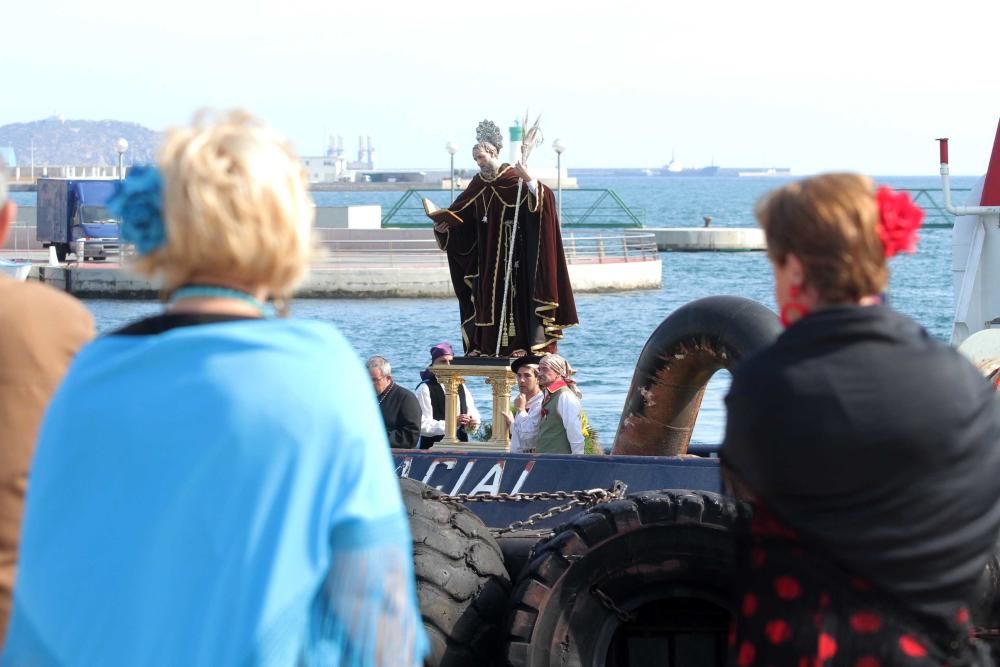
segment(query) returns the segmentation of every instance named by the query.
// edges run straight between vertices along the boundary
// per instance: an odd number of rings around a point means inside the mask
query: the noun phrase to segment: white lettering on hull
[[[435,470],[439,464],[443,464],[446,469],[450,470],[454,469],[457,464],[457,459],[435,459],[430,465],[422,481],[425,484],[429,484],[429,481]],[[443,490],[443,485],[438,485],[433,487],[440,491]]]
[[[527,479],[535,464],[534,459],[526,463],[525,467],[510,494],[514,494],[518,493]]]
[[[467,478],[471,470],[474,466],[476,462],[474,461],[469,461],[466,465],[459,478],[457,482],[451,491],[449,495],[454,495],[459,492],[459,490]]]
[[[453,475],[460,461],[456,458],[435,458],[430,461],[421,481],[443,492],[449,476]],[[494,459],[494,463],[489,469],[472,487],[470,495],[480,494],[497,495],[502,491],[502,482],[508,461],[504,459]],[[455,484],[448,493],[452,495],[459,493],[466,484],[477,463],[483,459],[466,460]],[[521,471],[510,493],[518,493],[530,475],[536,462],[529,459]],[[395,469],[398,476],[402,478],[408,478],[413,470],[414,457],[404,457],[398,461]],[[436,485],[432,483],[434,476],[441,476],[443,468],[447,481]]]
[[[485,493],[489,495],[497,495],[500,491],[500,486],[504,469],[504,461],[498,461],[470,492],[470,496],[480,493]]]

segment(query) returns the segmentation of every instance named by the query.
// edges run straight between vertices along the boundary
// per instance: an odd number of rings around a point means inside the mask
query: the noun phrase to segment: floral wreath
[[[121,220],[121,236],[124,241],[135,245],[137,253],[141,256],[145,256],[162,247],[166,239],[166,233],[162,211],[162,178],[156,166],[134,166],[128,170],[126,178],[116,184],[115,191],[106,206],[113,215]]]
[[[876,193],[876,201],[879,211],[879,221],[875,229],[883,245],[886,259],[890,258],[901,252],[912,253],[916,252],[918,237],[918,231],[925,215],[923,210],[912,201],[908,193],[895,191],[883,185]]]

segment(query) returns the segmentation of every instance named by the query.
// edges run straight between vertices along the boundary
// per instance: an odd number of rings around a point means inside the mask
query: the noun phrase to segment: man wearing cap
[[[546,354],[541,357],[538,367],[538,382],[543,391],[536,452],[541,453],[584,454],[584,437],[582,425],[580,399],[582,395],[572,377],[576,372],[565,359],[556,354]]]
[[[538,365],[540,357],[533,355],[516,359],[510,366],[516,375],[517,383],[520,392],[514,401],[514,416],[505,414],[508,420],[510,435],[510,452],[533,453],[536,448],[543,393],[538,383]]]
[[[445,396],[443,388],[429,369],[420,373],[422,381],[417,387],[415,393],[421,409],[420,438],[419,449],[427,449],[442,439],[445,431]],[[458,386],[459,407],[457,436],[460,441],[468,442],[468,434],[475,431],[480,421],[480,416],[470,392],[463,383]],[[443,342],[431,347],[431,366],[452,364],[453,356],[452,346],[447,342]]]
[[[391,366],[388,360],[380,356],[372,356],[366,363],[386,429],[390,447],[408,449],[416,447],[420,437],[421,409],[418,401],[413,393],[394,382],[391,373]]]

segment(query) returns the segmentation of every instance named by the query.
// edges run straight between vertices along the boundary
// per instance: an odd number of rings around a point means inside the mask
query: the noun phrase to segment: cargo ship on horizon
[[[713,164],[709,166],[692,168],[684,167],[672,156],[670,162],[659,170],[652,170],[650,175],[669,176],[693,176],[702,177],[725,176],[750,177],[775,177],[791,175],[791,169],[786,167],[776,167],[724,168]]]
[[[597,168],[574,167],[567,170],[571,177],[618,176],[690,177],[780,177],[792,177],[792,168],[784,167],[723,167],[715,165],[705,167],[667,169],[667,165],[661,168],[647,168],[637,167],[623,168],[619,167]]]

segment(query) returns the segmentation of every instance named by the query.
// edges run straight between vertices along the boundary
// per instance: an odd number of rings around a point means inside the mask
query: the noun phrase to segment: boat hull
[[[392,450],[397,475],[425,483],[449,495],[462,494],[492,496],[502,494],[611,489],[617,480],[627,485],[627,492],[666,489],[689,489],[720,492],[721,485],[717,458],[693,456],[678,457],[642,456],[582,456],[578,455],[438,452],[431,450]],[[467,505],[488,527],[499,528],[568,501],[551,499],[516,502],[472,502]],[[576,509],[534,524],[539,528],[551,528],[563,523],[583,509]]]

